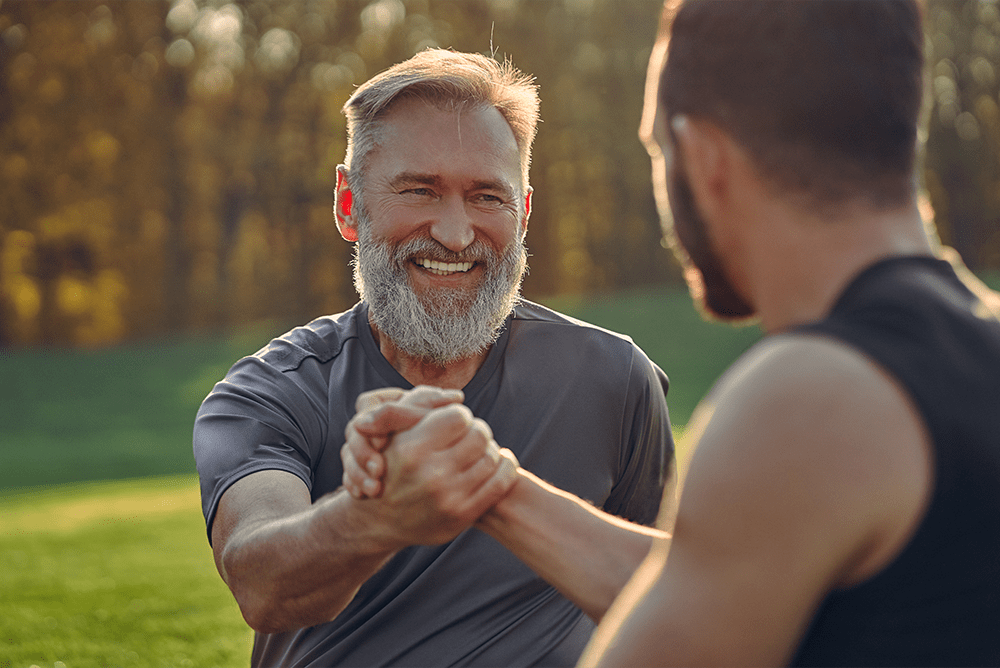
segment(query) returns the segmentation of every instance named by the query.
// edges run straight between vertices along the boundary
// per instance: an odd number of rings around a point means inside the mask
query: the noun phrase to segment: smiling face
[[[377,148],[369,155],[362,178],[362,205],[347,219],[338,211],[341,226],[350,225],[359,233],[354,278],[362,297],[369,304],[372,323],[404,353],[442,364],[479,353],[495,341],[499,329],[516,302],[527,261],[523,241],[527,220],[527,195],[522,195],[520,155],[512,131],[501,115],[491,107],[442,108],[416,98],[398,101],[381,122],[382,130]]]

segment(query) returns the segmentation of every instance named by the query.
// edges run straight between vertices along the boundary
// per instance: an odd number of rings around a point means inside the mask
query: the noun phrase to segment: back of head
[[[350,173],[362,171],[368,154],[377,145],[380,119],[399,99],[416,97],[438,105],[482,105],[495,107],[510,125],[520,152],[523,184],[526,188],[531,149],[539,114],[539,99],[532,78],[520,72],[508,61],[502,62],[477,54],[440,49],[427,49],[377,75],[360,86],[344,105],[344,112],[347,117],[348,143],[345,164]]]
[[[898,206],[913,196],[918,127],[923,94],[923,39],[920,10],[914,0],[746,0],[741,2],[694,0],[678,5],[668,1],[663,28],[671,29],[665,69],[661,75],[659,101],[669,118],[679,113],[711,120],[731,134],[749,152],[768,181],[780,191],[803,195],[818,204],[837,204],[860,196],[878,208]]]

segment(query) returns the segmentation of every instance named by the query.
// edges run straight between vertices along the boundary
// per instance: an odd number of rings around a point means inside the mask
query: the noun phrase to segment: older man
[[[915,1],[693,2],[667,8],[649,70],[642,135],[653,159],[654,184],[668,236],[676,235],[694,290],[710,312],[727,319],[756,315],[769,335],[725,375],[694,417],[697,447],[685,479],[673,540],[659,542],[596,632],[582,665],[1000,665],[1000,330],[994,298],[937,255],[917,209],[915,165],[922,86],[923,32]]]
[[[356,242],[355,281],[363,300],[353,309],[294,330],[236,364],[206,399],[196,420],[194,442],[208,529],[217,565],[256,634],[253,665],[571,665],[576,661],[598,620],[661,532],[642,526],[654,521],[671,469],[673,447],[665,401],[667,377],[629,340],[519,299],[531,198],[527,173],[539,102],[533,84],[509,65],[476,55],[430,49],[361,85],[346,105],[349,139],[346,163],[339,168],[335,214],[343,238]],[[339,488],[345,473],[338,455],[358,397],[379,388],[420,386],[407,400],[421,411],[448,403],[393,439],[386,460],[372,460],[374,477],[352,493]]]

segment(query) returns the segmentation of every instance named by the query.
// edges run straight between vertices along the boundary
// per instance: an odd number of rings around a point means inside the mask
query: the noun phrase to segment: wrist
[[[399,535],[394,524],[384,511],[384,506],[379,499],[356,498],[343,489],[325,497],[319,503],[318,514],[325,540],[341,543],[350,542],[352,552],[358,555],[377,557],[391,555],[408,545]]]
[[[481,517],[479,521],[480,528],[497,530],[505,526],[516,522],[518,517],[522,516],[526,509],[530,509],[530,499],[532,491],[532,474],[522,468],[517,467],[514,474],[515,479],[506,495]]]

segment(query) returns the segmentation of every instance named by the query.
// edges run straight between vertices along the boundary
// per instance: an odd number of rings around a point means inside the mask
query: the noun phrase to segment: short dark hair
[[[718,124],[746,148],[767,179],[783,191],[802,193],[821,203],[839,203],[861,195],[877,206],[896,206],[912,196],[923,91],[923,39],[921,9],[915,0],[749,0],[742,2],[695,0],[681,4],[668,2],[661,27],[670,29],[666,64],[660,79],[659,100],[669,118],[679,114],[705,118]]]

